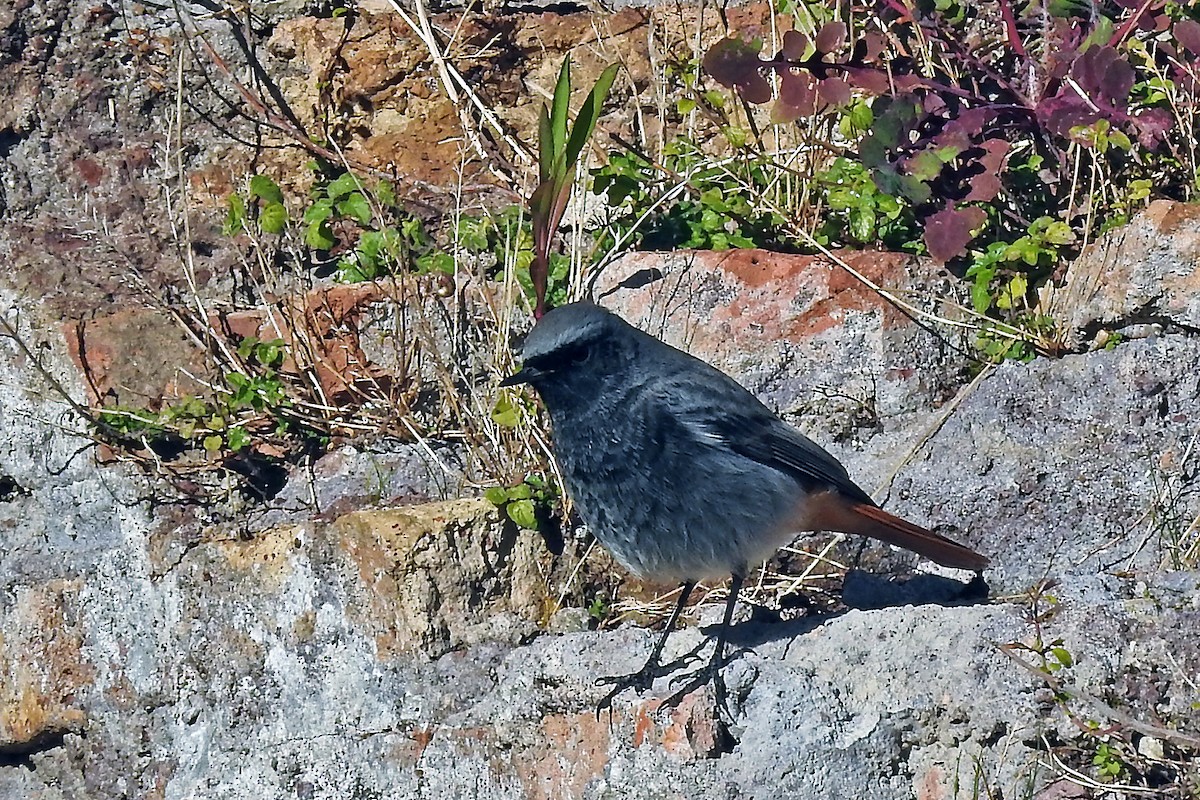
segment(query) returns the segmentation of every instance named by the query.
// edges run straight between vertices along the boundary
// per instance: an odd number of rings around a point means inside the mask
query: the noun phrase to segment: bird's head
[[[614,314],[591,302],[578,302],[552,309],[535,325],[526,338],[522,350],[522,369],[500,382],[501,387],[529,383],[547,400],[561,389],[575,394],[599,390],[606,378],[618,372],[629,360],[636,345],[636,330]]]

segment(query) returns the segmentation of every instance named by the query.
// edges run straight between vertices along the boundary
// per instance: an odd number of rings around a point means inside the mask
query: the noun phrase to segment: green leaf
[[[332,182],[326,187],[325,194],[330,200],[335,201],[348,194],[355,191],[359,191],[363,188],[361,183],[357,177],[351,173],[344,173]]]
[[[278,185],[271,179],[262,175],[255,175],[250,178],[249,185],[249,194],[251,198],[258,198],[268,203],[283,203],[283,195]]]
[[[521,410],[519,404],[513,402],[509,393],[501,393],[491,410],[490,417],[495,424],[507,428],[514,428],[519,424],[521,417]]]
[[[538,529],[535,506],[532,500],[528,499],[511,501],[505,508],[506,512],[510,519],[520,527],[525,529],[534,530]]]
[[[257,345],[253,351],[256,359],[261,365],[272,368],[278,367],[283,359],[283,341],[278,338],[269,342],[264,342]]]
[[[395,207],[397,203],[393,184],[388,181],[381,181],[378,186],[375,192],[375,196],[379,203],[386,207]]]
[[[989,273],[981,273],[976,276],[971,288],[972,305],[975,311],[981,314],[986,314],[991,307],[993,301],[990,283],[994,270]]]
[[[227,440],[229,449],[236,452],[250,445],[251,437],[244,427],[236,426],[229,429],[227,433]]]
[[[1010,280],[1007,291],[1014,304],[1020,299],[1025,297],[1028,291],[1028,278],[1024,275],[1017,275]]]
[[[619,71],[619,64],[612,64],[603,71],[590,91],[578,113],[566,146],[566,165],[569,171],[575,166],[580,154],[590,138],[601,115],[603,105]]]
[[[907,171],[909,175],[923,181],[929,181],[936,177],[941,171],[944,163],[939,157],[937,153],[931,150],[923,150],[907,162]]]
[[[315,250],[329,250],[337,243],[327,222],[321,221],[307,225],[305,232],[305,242],[308,247]]]
[[[1070,244],[1075,241],[1075,233],[1067,222],[1060,221],[1054,221],[1047,227],[1043,236],[1045,241],[1056,246],[1062,246]]]
[[[531,499],[533,496],[533,489],[529,484],[524,482],[508,488],[508,495],[511,500]]]
[[[470,253],[481,253],[488,249],[490,242],[489,234],[491,229],[491,222],[487,218],[463,216],[459,219],[455,237],[458,245]]]
[[[377,275],[377,271],[351,258],[344,258],[339,260],[337,266],[338,272],[337,276],[338,280],[344,283],[358,283],[367,281],[372,279]]]
[[[849,232],[858,242],[869,243],[874,240],[876,227],[876,216],[873,210],[861,208],[852,209],[849,214]]]
[[[484,497],[495,506],[500,507],[509,502],[508,491],[502,487],[491,487],[484,491]]]
[[[870,128],[874,120],[874,114],[871,106],[864,102],[860,101],[852,106],[848,114],[851,125],[858,131],[864,131]]]
[[[222,233],[226,236],[233,236],[243,231],[246,214],[246,204],[244,199],[239,193],[231,193],[227,198],[227,214],[222,227]]]
[[[205,436],[202,442],[203,449],[211,454],[216,454],[223,448],[223,438],[219,435],[214,435]]]
[[[337,209],[340,214],[353,218],[361,224],[368,225],[371,221],[373,215],[370,203],[361,192],[356,191],[351,193],[337,204]]]
[[[264,207],[259,214],[258,223],[262,231],[272,234],[282,233],[286,226],[288,219],[287,211],[283,204],[278,202],[271,202]]]
[[[563,61],[553,95],[550,117],[550,149],[552,156],[550,174],[552,178],[557,176],[553,167],[565,152],[564,148],[566,144],[570,93],[570,57],[566,56]]]
[[[258,338],[253,336],[249,336],[242,339],[239,343],[236,351],[239,357],[243,360],[249,360],[253,354],[256,346],[259,342]]]
[[[312,224],[326,221],[333,215],[333,205],[332,201],[322,199],[315,202],[305,211],[303,218],[304,224]]]
[[[426,274],[438,272],[448,275],[454,275],[456,271],[456,260],[452,254],[442,251],[438,251],[420,256],[416,260],[416,265],[419,273]]]
[[[543,104],[540,110],[538,123],[539,131],[539,185],[549,183],[556,153],[553,148],[553,135],[552,126],[547,107]]]

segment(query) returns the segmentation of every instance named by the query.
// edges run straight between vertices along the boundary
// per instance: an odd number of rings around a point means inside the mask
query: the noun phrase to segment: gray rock
[[[997,592],[1017,592],[1045,576],[1092,575],[1099,571],[1132,570],[1155,574],[1182,554],[1179,538],[1200,512],[1200,501],[1193,484],[1200,405],[1200,339],[1182,336],[1165,336],[1126,343],[1111,351],[1022,364],[1005,363],[958,407],[909,467],[901,472],[893,487],[889,508],[930,524],[940,533],[968,541],[994,559],[988,578]]]
[[[1128,224],[1103,235],[1069,265],[1062,286],[1052,289],[1051,317],[1062,322],[1067,346],[1079,349],[1092,345],[1102,347],[1114,332],[1133,339],[1150,334],[1149,325],[1161,330],[1200,330],[1200,209],[1194,204],[1157,200]]]

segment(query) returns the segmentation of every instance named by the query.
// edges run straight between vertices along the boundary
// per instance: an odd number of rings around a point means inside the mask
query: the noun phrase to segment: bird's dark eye
[[[587,362],[591,358],[592,349],[587,347],[573,349],[573,350],[566,354],[565,363],[570,366],[578,366]]]

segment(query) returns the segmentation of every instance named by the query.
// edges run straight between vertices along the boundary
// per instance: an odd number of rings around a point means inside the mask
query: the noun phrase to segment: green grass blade
[[[569,56],[564,59],[555,88],[552,103],[552,109],[550,119],[552,136],[551,141],[553,153],[557,156],[562,153],[567,139],[567,125],[569,109],[570,91],[570,60]]]
[[[544,183],[550,180],[555,160],[555,151],[553,147],[551,121],[547,107],[543,104],[540,111],[538,124],[539,132],[538,146],[539,154],[539,183]]]
[[[571,169],[577,161],[582,150],[591,136],[599,119],[605,101],[619,70],[619,64],[612,64],[602,72],[579,111],[566,146],[565,156],[566,168]]]

